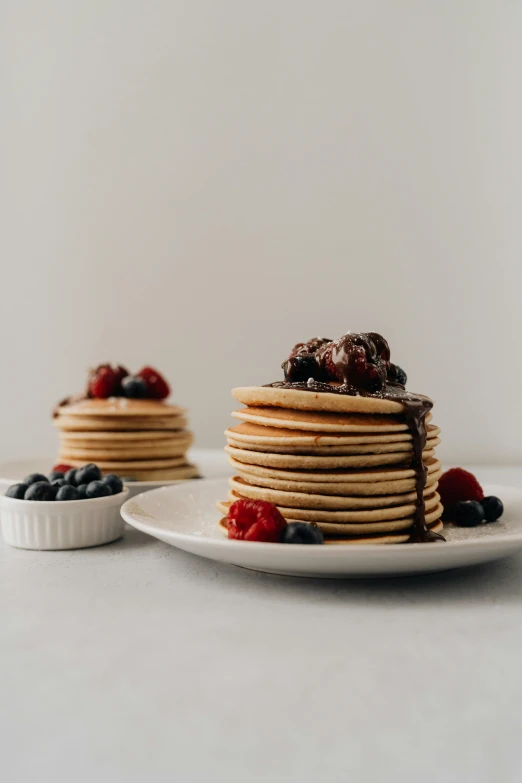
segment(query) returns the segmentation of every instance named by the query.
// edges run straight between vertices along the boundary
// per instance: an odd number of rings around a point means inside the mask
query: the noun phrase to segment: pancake
[[[96,462],[101,471],[114,472],[122,476],[129,476],[134,475],[134,471],[139,470],[163,470],[186,466],[186,462],[184,457],[175,457],[175,458],[148,460],[105,460]],[[85,464],[85,460],[71,459],[68,464],[74,467],[80,467]]]
[[[252,486],[290,492],[343,496],[350,499],[353,508],[388,506],[414,502],[417,494],[414,490],[405,493],[361,495],[353,494],[353,487],[359,485],[349,484],[278,481],[274,479],[250,475],[239,471],[235,477]],[[430,478],[436,474],[431,475],[423,491],[424,495],[432,494],[437,488],[439,482]],[[368,483],[370,490],[372,485]]]
[[[415,509],[415,501],[405,505],[370,508],[362,508],[351,496],[341,495],[331,495],[303,493],[277,490],[252,485],[237,477],[233,477],[229,481],[233,493],[247,498],[266,501],[279,506],[298,508],[324,510],[349,510],[355,521],[363,521],[372,519],[379,520],[413,516]],[[424,498],[424,504],[427,509],[437,505],[440,499],[438,493],[433,492]]]
[[[59,453],[60,461],[81,460],[98,464],[108,461],[120,460],[125,461],[131,460],[164,459],[179,457],[185,454],[191,443],[192,437],[185,441],[170,445],[166,442],[160,442],[156,444],[139,444],[134,447],[125,445],[118,447],[104,448],[96,447],[87,449],[79,447],[73,447],[62,444]]]
[[[318,484],[317,493],[334,494],[340,494],[344,493],[357,496],[392,495],[415,491],[416,483],[414,476],[402,476],[394,479],[389,477],[392,469],[380,474],[377,470],[373,475],[368,471],[360,471],[362,477],[358,480],[355,474],[359,471],[344,472],[336,472],[333,476],[328,473],[315,473],[311,471],[286,471],[247,465],[228,460],[242,478],[255,485],[261,484],[260,479],[282,481],[290,485],[302,482],[306,479],[307,484]],[[441,463],[434,460],[439,467],[431,471],[429,465],[426,486],[437,482],[442,474]],[[253,470],[263,471],[262,475],[253,473]],[[273,488],[286,489],[279,485]],[[328,485],[333,489],[328,491]],[[405,474],[408,470],[401,470]]]
[[[179,439],[183,439],[192,434],[184,429],[178,430],[154,430],[132,431],[128,430],[116,431],[101,431],[97,432],[89,431],[84,432],[78,431],[67,431],[60,433],[60,441],[69,445],[74,445],[78,444],[84,447],[88,448],[95,445],[107,446],[109,444],[116,443],[124,445],[142,443],[143,441],[150,442],[166,441],[173,442]]]
[[[240,486],[236,484],[228,491],[228,499],[231,503],[240,498],[245,498],[253,500],[263,500],[274,503],[280,510],[283,516],[308,521],[344,523],[354,522],[361,523],[373,521],[381,521],[402,518],[413,518],[415,511],[415,503],[400,507],[383,507],[368,509],[342,507],[343,498],[334,498],[330,496],[300,496],[296,493],[274,493],[270,495],[260,496],[263,491],[268,493],[272,491],[247,485]],[[425,510],[432,511],[440,506],[440,496],[436,492],[424,498]],[[342,504],[338,507],[319,506],[323,501],[335,501]],[[311,499],[305,506],[307,497]],[[269,501],[269,497],[275,498]]]
[[[60,440],[59,461],[77,467],[89,462],[96,463],[104,473],[112,472],[137,480],[164,481],[191,478],[198,475],[197,468],[187,462],[186,454],[193,441],[193,435],[187,428],[186,412],[182,407],[160,400],[148,398],[130,398],[122,396],[106,398],[88,398],[80,394],[63,401],[54,411],[53,424],[59,431]]]
[[[56,412],[57,417],[64,415],[71,417],[79,416],[112,417],[158,417],[163,418],[180,416],[184,414],[184,409],[175,405],[170,405],[162,401],[147,399],[132,399],[125,397],[113,397],[106,399],[86,399],[59,406]]]
[[[309,431],[343,433],[362,433],[381,434],[387,432],[408,432],[408,428],[402,416],[386,415],[369,415],[353,413],[339,414],[326,411],[318,412],[286,409],[268,408],[254,406],[237,410],[232,413],[233,417],[247,422],[269,427],[285,428]]]
[[[384,544],[407,543],[409,539],[409,529],[411,525],[411,520],[407,520],[410,524],[403,526],[404,519],[387,523],[375,523],[363,525],[345,525],[341,531],[337,525],[318,524],[318,526],[326,536],[324,541],[325,545],[350,544]],[[439,518],[429,522],[427,516],[427,524],[430,529],[436,532],[442,531],[443,525]],[[225,516],[218,523],[222,533],[228,535]],[[217,506],[220,512],[226,515],[230,504],[218,503]],[[324,528],[328,528],[332,533],[326,533]],[[288,519],[287,522],[301,521]]]
[[[133,469],[126,473],[121,473],[122,477],[127,478],[132,478],[136,481],[163,481],[191,479],[199,477],[199,469],[195,466],[188,463],[178,467],[163,469]],[[103,473],[113,472],[111,470],[102,470]]]
[[[171,430],[175,431],[183,429],[186,425],[186,419],[181,416],[167,416],[163,417],[157,416],[140,417],[126,416],[88,416],[60,414],[53,421],[54,426],[63,431],[91,431],[95,432],[116,431]]]
[[[164,458],[178,456],[184,454],[191,445],[193,438],[192,433],[185,431],[173,434],[168,438],[164,437],[156,440],[140,440],[120,439],[114,440],[107,438],[100,440],[92,438],[70,438],[67,433],[62,433],[60,437],[60,459],[84,459],[88,461],[123,459]]]
[[[260,466],[277,468],[316,469],[321,470],[348,467],[361,468],[388,465],[394,465],[409,462],[409,454],[401,452],[389,454],[343,455],[331,457],[319,455],[315,456],[258,452],[226,446],[225,451],[237,462],[252,464]],[[428,449],[423,452],[423,460],[431,459],[434,454],[434,449]]]
[[[257,475],[294,480],[300,480],[305,477],[307,481],[342,483],[371,483],[402,480],[407,479],[415,479],[415,469],[405,466],[383,466],[379,468],[356,469],[342,468],[328,470],[308,469],[297,469],[289,470],[281,468],[275,468],[239,462],[230,456],[229,462],[234,468],[238,468],[252,474]],[[429,475],[441,469],[441,462],[433,457],[424,461]]]
[[[363,535],[349,539],[337,538],[325,538],[325,545],[371,545],[380,544],[384,545],[408,543],[410,538],[409,533],[395,535],[391,534],[385,535],[379,534],[367,536]],[[439,533],[443,532],[443,522],[437,519],[434,523],[427,523],[427,526],[432,532]]]
[[[263,425],[246,422],[226,429],[225,434],[229,440],[233,439],[246,444],[266,445],[293,446],[299,447],[306,446],[332,446],[345,445],[406,443],[411,444],[412,440],[411,434],[407,431],[397,432],[385,432],[381,434],[363,434],[356,432],[335,433],[327,431],[323,432],[317,431],[312,434],[308,431],[301,430],[296,425],[296,429]],[[440,436],[440,429],[434,425],[427,425],[427,439]]]
[[[404,413],[404,407],[401,402],[389,398],[371,397],[323,392],[316,392],[291,388],[267,386],[234,387],[231,394],[235,399],[248,406],[265,407],[276,407],[312,411],[323,411],[339,413],[395,414]],[[334,387],[340,384],[329,384]]]
[[[282,506],[278,506],[279,511],[285,519],[295,521],[314,522],[322,529],[325,524],[337,526],[336,530],[349,530],[345,525],[353,524],[364,525],[369,524],[372,520],[365,521],[354,517],[353,512],[343,511],[330,511],[312,509],[292,508]],[[442,511],[442,505],[438,502],[426,515],[427,521],[434,521],[440,518]],[[404,528],[409,527],[413,524],[413,514],[401,520]],[[241,497],[234,492],[230,491],[228,495],[228,504],[233,503]],[[384,522],[389,523],[393,520],[373,520],[373,522]]]
[[[354,455],[396,453],[402,452],[410,458],[412,454],[412,446],[411,442],[363,444],[347,445],[317,446],[312,445],[304,446],[287,446],[256,444],[239,440],[229,437],[226,443],[234,448],[243,449],[268,453],[331,456]],[[430,451],[440,444],[440,439],[436,437],[427,438],[425,449]]]

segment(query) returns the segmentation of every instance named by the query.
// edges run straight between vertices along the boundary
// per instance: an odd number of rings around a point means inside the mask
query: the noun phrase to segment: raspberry
[[[280,542],[282,533],[286,526],[286,521],[274,504],[260,500],[240,499],[230,506],[227,517],[228,535],[229,539],[236,539],[248,541],[271,542]]]
[[[56,472],[60,472],[64,474],[68,472],[72,467],[72,466],[65,464],[56,464],[52,469],[52,473]]]
[[[96,398],[106,399],[118,393],[121,382],[120,373],[123,368],[113,368],[110,364],[105,364],[97,367],[91,374],[89,379],[88,390],[90,396]]]
[[[482,488],[473,474],[461,468],[454,468],[445,472],[440,479],[437,490],[439,492],[444,510],[442,517],[445,520],[454,518],[456,503],[463,501],[476,501],[480,502],[484,496]]]
[[[167,398],[170,393],[170,388],[168,384],[158,371],[151,367],[145,366],[136,376],[143,379],[147,386],[147,397],[149,398],[161,400]]]

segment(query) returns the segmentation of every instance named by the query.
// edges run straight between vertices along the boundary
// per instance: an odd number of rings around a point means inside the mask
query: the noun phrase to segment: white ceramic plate
[[[11,484],[21,481],[24,477],[32,473],[39,473],[48,474],[51,470],[53,465],[58,461],[56,457],[44,456],[0,463],[0,493],[4,493]],[[202,449],[194,449],[188,453],[188,460],[199,466],[203,476],[210,477],[217,477],[231,475],[232,471],[227,462],[224,450]],[[164,481],[143,481],[126,483],[131,498],[143,492],[165,486],[179,484],[180,481]]]
[[[485,485],[485,493],[499,496],[504,503],[505,512],[500,522],[468,529],[447,525],[444,532],[447,542],[439,544],[361,545],[332,546],[290,545],[233,541],[224,537],[217,525],[220,515],[215,507],[216,501],[227,497],[228,485],[227,479],[211,479],[155,490],[128,500],[122,507],[121,514],[129,524],[171,545],[203,557],[255,570],[286,575],[328,578],[380,577],[429,573],[484,563],[505,557],[522,548],[522,490],[496,485]]]

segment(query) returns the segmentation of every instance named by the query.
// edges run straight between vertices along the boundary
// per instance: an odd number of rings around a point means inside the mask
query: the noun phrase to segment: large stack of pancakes
[[[99,466],[103,473],[116,473],[126,478],[144,481],[187,479],[198,476],[197,468],[187,462],[186,453],[194,438],[188,429],[184,409],[158,400],[113,397],[108,399],[82,399],[63,403],[55,410],[54,423],[60,434],[59,461],[76,467],[92,461]]]
[[[235,470],[227,500],[217,504],[219,509],[225,516],[231,503],[241,498],[259,499],[275,503],[287,521],[303,521],[317,524],[324,534],[326,544],[374,544],[403,543],[409,541],[416,509],[416,471],[412,466],[412,438],[401,403],[395,400],[307,391],[281,387],[245,387],[232,390],[233,397],[247,406],[231,414],[243,422],[226,430],[228,460]],[[442,464],[435,458],[435,448],[439,443],[439,428],[431,423],[431,412],[426,419],[426,442],[422,459],[427,470],[423,488],[425,522],[434,533],[442,530],[440,498],[436,490]],[[221,521],[221,528],[226,530],[226,522]]]

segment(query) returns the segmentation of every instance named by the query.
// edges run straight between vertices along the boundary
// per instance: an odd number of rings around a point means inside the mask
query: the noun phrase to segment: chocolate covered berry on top
[[[325,383],[335,383],[359,393],[366,391],[372,393],[383,392],[389,384],[405,387],[407,379],[406,372],[390,361],[390,349],[386,340],[380,335],[374,332],[368,333],[348,333],[334,341],[323,338],[313,338],[305,343],[299,343],[294,346],[287,360],[282,365],[287,383],[306,382],[310,380]]]

